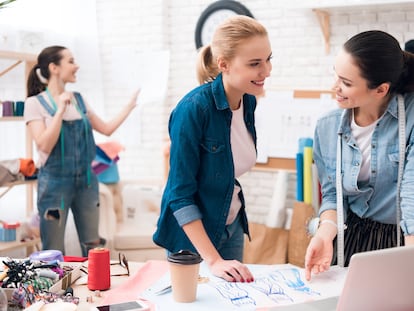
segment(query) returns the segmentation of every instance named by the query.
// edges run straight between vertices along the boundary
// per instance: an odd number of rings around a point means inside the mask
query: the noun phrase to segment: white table
[[[97,295],[98,291],[93,291],[88,289],[87,284],[87,275],[82,272],[82,276],[72,284],[73,292],[74,296],[81,298],[77,310],[80,311],[91,311],[92,307],[102,305],[103,298],[102,295],[104,291],[100,292],[102,296]],[[128,276],[111,276],[111,285],[110,289],[115,288],[120,285],[127,280],[128,280]],[[133,262],[129,262],[130,275],[133,275],[142,267],[144,263]],[[118,265],[111,265],[111,274],[117,274],[126,272],[126,269]],[[86,301],[92,298],[92,302]],[[82,265],[86,266],[87,262]]]

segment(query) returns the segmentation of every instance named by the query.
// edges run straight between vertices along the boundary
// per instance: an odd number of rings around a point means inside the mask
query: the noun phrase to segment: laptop
[[[343,290],[339,298],[337,307],[337,311],[364,310],[368,311],[371,310],[379,311],[383,310],[402,311],[414,310],[414,246],[405,246],[355,254],[351,258]]]
[[[351,258],[341,295],[338,297],[333,297],[300,304],[272,308],[269,310],[286,311],[362,311],[414,311],[414,246],[404,246],[354,254]]]

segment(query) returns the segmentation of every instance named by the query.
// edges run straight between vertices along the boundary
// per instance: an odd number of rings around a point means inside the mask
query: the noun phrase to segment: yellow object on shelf
[[[304,147],[304,157],[303,155],[304,163],[303,168],[304,172],[303,176],[304,182],[304,188],[303,186],[304,194],[304,202],[307,204],[312,204],[312,191],[313,193],[312,186],[312,174],[313,148],[311,147]]]

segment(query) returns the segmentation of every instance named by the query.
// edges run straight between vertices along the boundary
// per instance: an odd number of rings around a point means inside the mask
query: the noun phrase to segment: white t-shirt
[[[231,111],[233,112],[231,128],[231,144],[235,174],[235,178],[239,177],[243,174],[251,169],[256,164],[256,152],[252,136],[247,129],[244,120],[244,114],[243,103],[241,103],[239,109]],[[235,185],[229,213],[226,224],[231,224],[235,219],[241,207],[241,203],[238,194],[241,189]]]
[[[35,96],[32,96],[27,98],[25,102],[24,117],[26,124],[32,121],[37,120],[42,120],[47,128],[51,122],[53,117],[49,113]],[[81,119],[82,117],[74,103],[67,106],[65,111],[63,115],[63,120],[67,121],[71,121]],[[45,164],[49,154],[38,150],[39,157],[36,164],[39,168]],[[48,96],[45,91],[40,93],[53,110],[53,105],[50,101]],[[87,115],[93,113],[89,106],[83,98],[87,111]]]
[[[353,135],[362,154],[362,161],[360,171],[358,178],[359,181],[365,181],[369,180],[371,171],[371,141],[372,135],[378,122],[381,118],[371,124],[367,126],[362,127],[356,124],[354,117],[354,113],[352,113],[351,130]]]

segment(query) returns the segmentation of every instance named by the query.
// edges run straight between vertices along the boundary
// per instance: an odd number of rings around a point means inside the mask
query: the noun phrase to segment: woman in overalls
[[[117,116],[108,122],[103,121],[83,100],[79,93],[66,91],[65,87],[66,83],[76,83],[76,73],[79,67],[76,63],[72,54],[67,48],[60,46],[51,46],[44,49],[38,56],[38,62],[30,72],[27,83],[27,91],[28,97],[25,102],[25,121],[34,140],[39,154],[38,193],[37,204],[40,217],[40,232],[43,250],[52,249],[64,252],[64,237],[69,207],[72,211],[83,255],[87,256],[89,249],[104,245],[105,240],[99,237],[98,231],[99,221],[99,201],[98,180],[91,168],[91,163],[95,156],[95,143],[92,130],[108,136],[112,134],[122,123],[136,106],[137,92]]]

